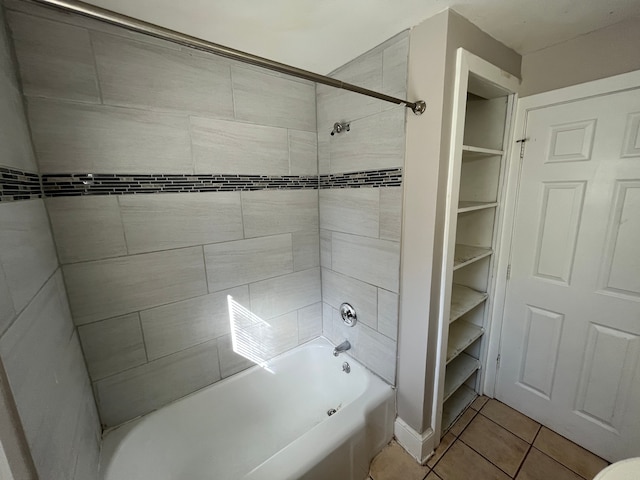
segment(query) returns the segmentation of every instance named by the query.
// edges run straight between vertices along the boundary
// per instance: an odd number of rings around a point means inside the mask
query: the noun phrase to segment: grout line
[[[124,369],[96,379],[92,379],[92,383],[97,383],[101,382],[106,379],[112,378],[121,374],[127,372],[137,369],[166,358],[171,357],[196,348],[206,344],[216,342],[217,347],[217,341],[219,337],[224,336],[229,334],[224,334],[217,337],[211,338],[170,353],[159,356],[152,359],[145,363],[139,364],[134,366],[128,367]]]
[[[218,381],[222,380],[224,378],[222,374],[222,369],[220,352],[220,348],[219,339],[222,337],[217,337],[215,338],[216,344],[216,352],[218,360],[219,379]]]
[[[292,269],[291,273],[296,273],[295,256],[294,233],[297,233],[295,232],[289,232],[288,236],[289,235],[291,243],[291,253],[292,265]]]
[[[243,209],[244,196],[242,190],[241,192],[240,190],[239,195],[240,216],[240,217],[242,225],[242,238],[244,239],[248,238],[246,237],[245,226],[245,221]]]
[[[510,478],[514,478],[502,468],[497,465],[492,461],[484,456],[483,454],[479,452],[470,445],[468,444],[458,437],[458,441],[459,441],[479,455],[486,461],[508,476]],[[525,457],[526,459],[526,454],[523,458],[523,461]]]
[[[540,454],[546,457],[552,461],[565,468],[569,471],[571,472],[579,478],[582,479],[586,480],[583,476],[574,471],[570,468],[554,458],[542,451],[532,445],[532,449],[534,449]],[[527,455],[531,452],[528,452],[527,454]]]
[[[457,442],[459,437],[454,436],[456,435],[451,434],[454,438],[454,439],[448,447],[447,447],[438,460],[430,469],[434,471],[436,467],[444,457],[453,445]]]
[[[531,446],[532,445],[536,442],[535,441],[539,435],[543,427],[542,423],[541,425],[540,423],[538,429],[531,442]]]
[[[59,269],[62,276],[62,270],[59,264],[48,277],[43,282],[35,293],[31,297],[24,306],[19,312],[15,310],[15,305],[13,305],[13,308],[15,315],[10,321],[4,328],[3,330],[0,330],[0,338],[2,338],[8,331],[11,328],[15,325],[17,321],[27,308],[29,308],[37,296],[41,294],[45,287],[53,278],[57,273]],[[78,325],[75,322],[73,318],[73,314],[71,314],[71,318],[73,326],[73,329],[77,329]],[[65,287],[65,294],[66,292],[66,285]],[[69,310],[71,311],[70,305]]]
[[[126,234],[122,213],[122,206],[120,202],[120,196],[116,196],[116,205],[118,212],[118,216],[120,220],[120,224],[122,229],[122,232],[126,254],[119,257],[127,257],[132,255],[130,251],[129,244]],[[81,263],[85,262],[96,261],[94,260],[82,260],[72,263]],[[109,258],[119,258],[117,257],[106,257]],[[97,260],[102,260],[101,258]]]
[[[515,473],[512,478],[514,478],[515,479],[518,475],[523,466],[526,461],[528,456],[531,451],[532,447],[533,448],[532,444],[529,444],[527,451],[520,463]]]
[[[287,143],[288,163],[288,175],[293,175],[292,171],[291,152],[291,139],[290,132],[288,128],[285,128],[287,136]]]
[[[189,138],[189,147],[191,163],[191,175],[197,175],[196,170],[197,170],[196,166],[196,162],[194,150],[193,139],[193,128],[192,119],[193,115],[187,115],[187,131]]]
[[[145,352],[146,362],[149,363],[149,357],[146,339],[145,338],[144,330],[141,319],[141,315],[139,311],[135,313],[137,315],[142,339],[143,343],[143,347]]]
[[[89,46],[91,50],[91,56],[93,61],[93,65],[95,76],[96,87],[98,92],[99,102],[100,105],[104,105],[104,99],[102,91],[102,88],[98,66],[97,57],[94,44],[94,39],[93,37],[94,31],[90,29],[85,28],[89,41]]]
[[[476,416],[479,414],[483,416],[484,418],[498,426],[498,427],[503,429],[512,435],[526,443],[528,446],[527,453],[523,457],[515,475],[510,478],[515,478],[531,449],[533,443],[529,443],[525,440],[516,435],[512,432],[506,428],[489,418],[484,415],[478,410]],[[457,437],[456,441],[460,441],[473,450],[486,460],[503,472],[510,476],[505,470],[497,465],[492,461],[476,450],[470,445],[465,442],[461,439],[462,433]],[[471,421],[463,431],[471,424]]]
[[[232,115],[234,120],[237,120],[236,103],[235,94],[234,81],[234,77],[233,73],[234,65],[230,64],[229,65],[229,71],[230,85],[231,95],[232,105],[233,115]]]
[[[209,283],[209,278],[207,269],[206,254],[205,256],[204,245],[201,246],[202,252],[203,265],[204,267],[205,281],[207,292],[208,294],[212,293],[210,292]]]
[[[486,416],[480,411],[476,412],[481,415],[487,420],[496,425],[510,434],[528,444],[531,445],[533,444],[533,439],[531,443],[512,432],[507,428],[501,425],[495,421],[490,418]],[[535,436],[534,439],[535,441]]]

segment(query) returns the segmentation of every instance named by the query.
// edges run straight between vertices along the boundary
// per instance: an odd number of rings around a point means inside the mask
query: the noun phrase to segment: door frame
[[[498,360],[500,353],[507,285],[515,221],[515,215],[519,193],[521,166],[521,144],[516,143],[525,136],[528,115],[530,111],[589,98],[640,88],[640,70],[521,98],[517,102],[509,157],[506,166],[506,182],[503,196],[502,225],[498,240],[498,253],[494,267],[495,281],[495,294],[490,314],[492,328],[489,333],[486,367],[482,389],[484,394],[492,398],[496,396],[499,365]]]

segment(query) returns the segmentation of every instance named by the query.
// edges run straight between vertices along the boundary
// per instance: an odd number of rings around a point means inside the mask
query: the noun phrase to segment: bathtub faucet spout
[[[333,353],[333,355],[337,357],[341,352],[345,352],[351,348],[351,343],[347,340],[341,343],[341,344],[334,348]]]

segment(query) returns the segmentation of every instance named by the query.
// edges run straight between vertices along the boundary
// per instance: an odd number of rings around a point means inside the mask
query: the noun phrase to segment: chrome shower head
[[[346,131],[346,132],[350,131],[350,124],[348,123],[342,123],[336,122],[333,127],[333,130],[329,133],[333,136],[337,133],[341,133],[342,131]]]

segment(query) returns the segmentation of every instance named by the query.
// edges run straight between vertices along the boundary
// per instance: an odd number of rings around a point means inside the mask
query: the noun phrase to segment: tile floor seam
[[[521,440],[528,445],[527,453],[523,457],[513,477],[507,472],[502,468],[495,464],[490,460],[485,457],[482,453],[478,452],[485,459],[493,464],[510,477],[515,479],[517,475],[525,461],[527,457],[535,439],[530,443],[512,432],[510,430],[494,421],[490,418],[484,415],[479,410],[478,414],[482,415],[486,419],[499,427],[503,429],[518,439]],[[475,451],[477,451],[465,442],[463,442]],[[541,426],[540,426],[538,430],[541,430]],[[488,401],[485,405],[489,403]]]
[[[459,441],[479,455],[485,460],[491,464],[503,473],[508,477],[512,479],[516,477],[513,477],[507,472],[502,468],[494,463],[494,462],[487,458],[480,452],[475,449],[470,445],[462,440],[463,439],[458,438],[457,441]],[[526,454],[522,459],[521,464],[522,464],[526,458]]]
[[[536,447],[532,444],[531,447],[541,454],[548,458],[554,462],[562,466],[574,474],[581,479],[586,480],[587,480],[585,477],[576,472],[572,469],[561,462],[555,459],[546,453]],[[528,452],[527,455],[529,454]]]
[[[429,467],[432,472],[433,470],[435,474],[435,469],[438,464],[457,440],[459,438],[454,436],[455,440],[450,444],[442,454],[438,460],[436,461],[432,467]],[[435,454],[435,449],[434,451],[434,456]],[[442,443],[442,439],[441,437],[441,441]]]
[[[586,452],[598,458],[602,458],[578,444],[558,433],[546,426],[541,424],[541,427],[536,437],[539,435],[543,428],[545,428],[552,433],[560,437],[565,441],[575,445]],[[575,471],[572,467],[568,465],[563,461],[559,459],[552,457],[542,450],[540,448],[536,447],[537,450],[546,455],[572,472],[576,475],[581,478],[585,478],[579,473]],[[606,459],[607,464],[610,464]]]
[[[522,460],[520,464],[512,478],[516,479],[527,459],[533,447],[533,445],[529,443],[527,451]]]
[[[531,442],[532,447],[533,446],[539,434],[542,429],[543,425],[540,423],[539,422],[539,426],[537,431],[534,437]]]
[[[528,440],[523,439],[514,433],[512,432],[507,428],[501,425],[495,421],[479,412],[478,413],[480,414],[486,419],[509,433],[519,439],[531,446],[532,446],[534,441],[535,441],[535,436],[531,443],[527,441]],[[539,430],[541,429],[540,427]],[[537,433],[536,436],[537,438]]]

